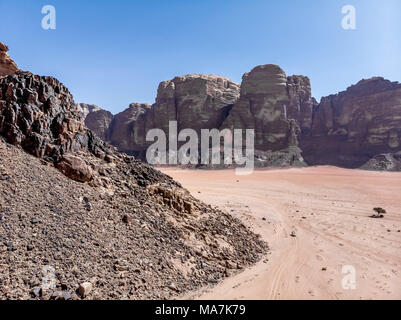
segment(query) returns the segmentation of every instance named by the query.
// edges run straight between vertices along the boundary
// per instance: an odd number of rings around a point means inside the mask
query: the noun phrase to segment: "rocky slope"
[[[122,121],[113,121],[108,130],[117,132],[109,141],[119,149],[144,159],[144,153],[149,144],[144,141],[147,131],[152,128],[159,128],[168,133],[168,120],[178,121],[178,129],[191,128],[197,131],[203,128],[255,129],[256,166],[318,165],[333,165],[351,168],[359,167],[378,154],[393,154],[401,151],[401,84],[378,77],[360,81],[343,92],[323,98],[318,104],[311,94],[311,87],[309,79],[303,76],[287,76],[281,68],[275,65],[264,65],[256,67],[244,75],[241,87],[225,78],[214,76],[188,75],[160,83],[155,105],[143,107],[136,105],[123,112]],[[95,129],[96,124],[86,120],[88,126]]]
[[[0,77],[15,73],[16,72],[20,70],[18,68],[14,61],[10,58],[7,52],[8,52],[8,47],[0,41]]]
[[[259,238],[233,217],[198,201],[169,177],[145,164],[115,150],[85,126],[81,117],[83,109],[76,106],[67,88],[54,78],[37,76],[30,73],[18,73],[0,79],[0,299],[13,299],[42,298],[65,299],[83,297],[90,299],[149,298],[168,298],[209,283],[214,283],[257,261],[266,250],[266,246]],[[52,270],[53,287],[46,286],[46,271]]]

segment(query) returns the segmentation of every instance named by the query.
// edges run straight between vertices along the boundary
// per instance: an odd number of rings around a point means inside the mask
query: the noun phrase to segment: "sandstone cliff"
[[[114,116],[114,117],[109,130],[110,134],[109,141],[121,151],[133,154],[137,154],[138,151],[143,149],[146,144],[144,143],[147,131],[152,128],[152,119],[147,115],[151,110],[151,106],[147,104],[131,103],[129,108]]]
[[[110,126],[112,122],[113,118],[113,114],[110,112],[102,109],[96,105],[92,105],[80,103],[76,105],[87,127],[91,129],[98,137],[105,141],[109,141],[110,135]]]
[[[298,145],[298,137],[302,131],[307,132],[311,129],[312,119],[312,112],[315,102],[311,95],[310,82],[308,78],[301,76],[295,76],[287,77],[283,70],[275,65],[262,65],[254,68],[251,72],[244,74],[241,89],[240,99],[237,101],[224,122],[223,127],[230,128],[255,129],[255,148],[262,150],[267,150],[276,151],[284,149],[290,146]]]
[[[179,77],[160,83],[155,104],[151,106],[135,104],[114,118],[108,130],[110,134],[108,140],[119,149],[144,159],[145,150],[150,144],[145,142],[146,133],[149,129],[156,128],[163,129],[167,134],[169,120],[178,121],[178,129],[191,128],[198,131],[202,128],[254,129],[257,166],[316,165],[334,165],[352,168],[360,167],[374,156],[387,153],[393,154],[401,150],[401,84],[380,78],[363,80],[340,93],[322,98],[319,104],[312,96],[310,80],[304,76],[287,76],[281,68],[275,65],[261,65],[244,74],[241,87],[227,78],[211,75],[190,75]],[[87,120],[86,124],[97,131],[96,124]]]
[[[313,123],[311,132],[303,137],[301,145],[305,159],[310,164],[328,164],[355,168],[360,166],[376,155],[387,153],[395,153],[401,150],[401,83],[391,82],[380,77],[363,80],[337,94],[322,98],[313,115]]]
[[[159,86],[155,104],[151,105],[146,104],[132,103],[129,108],[114,116],[108,128],[100,127],[93,119],[92,113],[99,115],[99,122],[104,123],[109,121],[109,115],[98,110],[87,109],[89,113],[85,120],[86,125],[103,136],[103,132],[107,132],[106,139],[122,151],[143,158],[147,148],[152,143],[146,142],[146,133],[151,129],[156,128],[161,129],[168,133],[169,121],[176,120],[178,130],[192,128],[198,132],[202,129],[208,129],[219,128],[227,116],[232,106],[238,99],[240,86],[229,79],[215,75],[210,75],[190,74],[192,75],[180,76],[168,81],[161,82]]]
[[[0,77],[15,73],[19,70],[17,66],[14,61],[10,58],[7,52],[8,52],[8,47],[0,41]]]

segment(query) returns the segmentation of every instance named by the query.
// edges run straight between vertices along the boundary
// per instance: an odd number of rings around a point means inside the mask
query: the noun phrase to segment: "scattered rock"
[[[35,224],[33,225],[40,223],[40,220],[39,219],[35,217],[36,218],[32,218],[31,220],[31,224]]]
[[[83,298],[87,297],[92,290],[93,288],[93,286],[91,282],[85,282],[81,284],[80,283],[78,290],[79,295]]]
[[[31,292],[33,297],[39,297],[41,292],[41,288],[39,287],[37,287],[33,289],[32,290]]]
[[[76,156],[70,155],[64,155],[60,161],[57,165],[58,169],[64,174],[68,177],[74,180],[81,182],[86,182],[90,181],[93,177],[93,173],[90,167],[86,163],[85,161],[80,158]]]
[[[70,293],[65,291],[64,291],[60,293],[57,299],[57,300],[61,300],[65,301],[67,300],[71,300],[71,298],[72,298]]]
[[[123,222],[127,224],[129,224],[131,222],[131,218],[127,215],[124,215],[122,219]]]
[[[175,283],[170,283],[168,286],[168,288],[174,291],[179,292],[179,291]]]

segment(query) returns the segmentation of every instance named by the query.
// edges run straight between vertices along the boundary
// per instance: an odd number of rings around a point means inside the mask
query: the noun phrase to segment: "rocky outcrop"
[[[401,84],[378,78],[363,80],[338,94],[322,98],[319,105],[311,94],[310,80],[304,76],[287,76],[281,68],[275,65],[263,65],[256,67],[248,73],[244,74],[241,87],[228,79],[212,75],[187,75],[160,83],[155,104],[151,106],[135,104],[114,118],[109,128],[109,141],[121,150],[144,159],[145,152],[150,143],[145,141],[146,133],[153,128],[163,129],[167,134],[169,120],[177,121],[179,130],[190,128],[197,130],[215,128],[222,129],[255,129],[256,163],[261,166],[292,165],[333,165],[351,168],[358,168],[376,155],[399,152],[401,148]],[[86,121],[87,126],[98,131],[97,124]]]
[[[84,126],[79,110],[75,107],[72,95],[58,80],[50,77],[42,77],[25,72],[0,78],[0,135],[5,136],[10,143],[21,146],[30,153],[38,157],[57,163],[63,154],[82,150],[91,152],[95,154],[104,154],[108,151],[105,143]]]
[[[198,132],[202,129],[219,128],[225,119],[231,107],[238,99],[240,86],[236,83],[227,78],[215,75],[192,74],[178,77],[171,80],[160,83],[157,94],[156,102],[152,109],[152,113],[153,127],[162,129],[168,131],[168,120],[177,120],[178,130],[189,128],[193,129]]]
[[[110,135],[110,127],[113,120],[113,115],[112,113],[101,108],[95,105],[91,105],[81,103],[76,105],[84,121],[86,126],[92,130],[99,138],[105,141],[109,141]]]
[[[106,139],[120,150],[143,159],[147,148],[151,143],[146,141],[146,133],[153,128],[162,129],[167,135],[169,130],[169,121],[177,121],[177,127],[179,131],[183,129],[190,128],[195,130],[219,128],[227,116],[234,103],[239,99],[239,85],[225,77],[214,75],[191,74],[174,78],[160,83],[158,90],[155,104],[151,105],[146,104],[132,103],[129,108],[114,116],[108,130],[99,127],[98,123],[91,121],[93,109],[85,109],[90,111],[85,120],[85,124],[94,131],[108,132]],[[101,114],[97,109],[93,112],[99,115],[102,123],[109,121],[109,115]]]
[[[306,160],[310,165],[325,164],[354,168],[359,167],[376,155],[387,153],[395,153],[401,150],[401,83],[391,82],[379,77],[360,81],[345,91],[337,94],[322,98],[313,115],[313,123],[311,132],[302,137],[301,147]]]
[[[15,73],[19,70],[17,66],[14,61],[10,58],[7,52],[8,52],[8,47],[0,41],[0,77],[1,77]]]
[[[104,142],[83,124],[82,109],[78,108],[67,88],[55,78],[38,76],[30,73],[19,73],[0,78],[0,287],[0,299],[160,299],[172,298],[182,293],[215,283],[257,261],[267,250],[267,245],[239,221],[226,213],[210,207],[195,198],[168,176],[126,154],[118,153],[115,148]],[[50,288],[42,281],[44,267],[54,269],[54,282]],[[80,287],[91,288],[83,291]]]
[[[263,65],[254,68],[248,73],[244,74],[241,89],[240,97],[233,107],[223,125],[223,127],[233,129],[238,128],[255,130],[255,148],[262,150],[267,150],[276,151],[284,149],[290,146],[294,146],[298,145],[298,136],[303,132],[308,132],[312,124],[312,114],[313,108],[316,103],[311,96],[310,80],[306,77],[300,76],[295,76],[287,77],[284,71],[279,67],[275,65]]]
[[[382,154],[374,156],[373,158],[368,161],[362,166],[361,165],[361,169],[367,170],[380,171],[401,171],[401,151],[400,153],[394,154]]]
[[[115,146],[121,151],[131,154],[135,154],[145,146],[146,134],[148,130],[152,127],[148,114],[151,110],[151,106],[149,104],[131,103],[129,108],[114,116],[113,120],[110,127],[110,133],[108,141]]]

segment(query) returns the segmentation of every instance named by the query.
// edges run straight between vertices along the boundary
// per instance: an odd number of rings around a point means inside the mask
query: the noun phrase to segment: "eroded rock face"
[[[189,128],[193,129],[198,132],[202,129],[215,128],[219,128],[228,114],[230,106],[236,102],[239,97],[239,85],[227,78],[215,75],[190,74],[189,75],[177,77],[172,80],[160,83],[156,100],[156,103],[153,108],[154,114],[153,118],[155,127],[168,128],[168,120],[177,120],[178,124],[178,130]],[[157,115],[163,115],[158,118]]]
[[[1,77],[12,74],[20,70],[18,68],[14,61],[10,58],[7,52],[8,52],[8,47],[0,41],[0,77]]]
[[[108,141],[110,137],[110,127],[113,120],[113,115],[112,113],[101,108],[95,105],[85,104],[81,103],[77,105],[81,113],[84,120],[86,126],[92,130],[98,137],[105,141]]]
[[[153,105],[134,103],[130,105],[128,109],[114,116],[113,120],[109,126],[107,140],[114,145],[121,151],[137,156],[143,159],[147,148],[152,142],[146,142],[146,135],[149,130],[155,128],[163,130],[168,136],[169,128],[169,121],[177,121],[178,131],[188,128],[195,129],[198,133],[202,129],[208,129],[219,128],[227,116],[234,103],[238,100],[240,88],[238,84],[224,77],[213,75],[192,74],[174,78],[160,83],[157,94],[156,101]],[[99,131],[99,124],[89,120],[92,112],[89,108],[90,113],[86,118],[85,124],[95,132]]]
[[[367,170],[380,171],[401,171],[401,153],[396,153],[398,154],[382,154],[374,156],[373,158],[368,161],[362,166],[361,165],[361,169]]]
[[[214,75],[190,74],[191,75],[180,76],[168,81],[161,82],[159,86],[155,103],[133,126],[135,128],[133,139],[135,143],[132,147],[136,151],[136,155],[143,158],[147,148],[151,143],[145,141],[147,131],[154,128],[163,130],[168,137],[169,129],[169,121],[177,121],[177,127],[178,131],[189,128],[194,130],[199,133],[201,129],[208,129],[219,128],[223,122],[232,106],[239,97],[239,85],[225,77]]]
[[[84,126],[79,110],[75,106],[72,95],[59,81],[51,77],[42,77],[25,72],[0,78],[0,135],[5,136],[9,143],[22,146],[28,152],[38,157],[54,162],[58,162],[64,153],[82,150],[96,153],[106,153],[106,144]]]
[[[147,115],[151,108],[150,104],[131,103],[129,108],[114,116],[110,129],[110,135],[108,141],[119,149],[120,151],[128,153],[135,154],[137,150],[143,148],[147,130],[150,129],[151,124],[148,123],[150,119]]]
[[[260,154],[254,159],[262,166],[276,165],[282,163],[286,165],[334,165],[352,168],[360,167],[375,155],[397,152],[401,150],[401,84],[378,78],[363,80],[343,92],[323,98],[319,105],[311,95],[311,87],[309,79],[304,76],[287,76],[281,68],[275,65],[262,65],[254,68],[251,72],[244,74],[241,88],[229,79],[212,75],[187,75],[160,83],[155,104],[151,106],[143,104],[132,104],[130,108],[114,117],[108,130],[108,140],[121,150],[143,159],[150,142],[145,142],[146,134],[152,128],[162,129],[167,135],[169,120],[178,121],[178,130],[189,128],[196,130],[199,134],[200,129],[255,129],[255,148]],[[87,125],[95,131],[99,131],[100,124],[86,121]],[[107,131],[103,125],[101,131]]]
[[[295,76],[287,77],[284,71],[279,67],[275,65],[262,65],[254,68],[251,72],[244,74],[241,89],[240,99],[235,104],[223,124],[225,128],[255,129],[255,148],[262,150],[266,150],[277,151],[298,144],[298,136],[303,132],[310,130],[312,122],[312,114],[313,106],[317,103],[311,96],[311,91],[309,78],[301,76]]]
[[[352,86],[343,92],[323,98],[314,113],[312,130],[310,134],[303,137],[301,146],[305,158],[308,164],[328,164],[354,168],[359,167],[376,155],[387,153],[394,153],[401,150],[401,83],[391,82],[380,77],[376,77],[367,80],[363,80]]]

